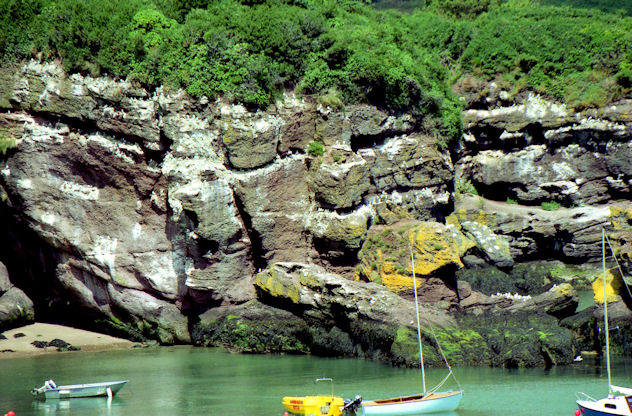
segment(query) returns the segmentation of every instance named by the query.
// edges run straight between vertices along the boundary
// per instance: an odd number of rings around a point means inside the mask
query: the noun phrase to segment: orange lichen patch
[[[608,302],[614,302],[620,299],[619,292],[622,287],[622,281],[620,273],[615,269],[606,270],[606,294]],[[604,303],[604,296],[603,275],[599,275],[595,280],[592,285],[595,303]]]

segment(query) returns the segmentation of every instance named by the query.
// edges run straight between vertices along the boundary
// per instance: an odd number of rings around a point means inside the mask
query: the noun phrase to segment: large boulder
[[[0,331],[6,330],[21,326],[33,322],[34,318],[34,304],[26,295],[23,291],[11,284],[7,270],[4,264],[0,262]]]
[[[452,225],[445,225],[435,222],[422,222],[414,220],[403,220],[389,225],[374,225],[369,231],[368,237],[359,254],[361,261],[357,271],[357,277],[362,280],[379,283],[395,293],[411,294],[413,287],[413,267],[416,275],[420,298],[425,301],[434,302],[441,300],[459,301],[456,284],[449,276],[457,269],[463,267],[461,257],[475,244]],[[411,264],[411,253],[415,261]]]
[[[231,166],[238,169],[250,169],[263,166],[274,160],[277,156],[277,149],[282,121],[278,116],[262,113],[249,113],[242,106],[236,105],[234,106],[225,106],[222,112],[221,131],[223,144],[227,152],[227,158]]]

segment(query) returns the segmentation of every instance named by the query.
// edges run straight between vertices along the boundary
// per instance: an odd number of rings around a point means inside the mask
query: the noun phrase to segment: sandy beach
[[[0,339],[0,359],[40,354],[59,354],[56,347],[52,347],[38,348],[30,343],[36,341],[49,342],[55,339],[60,339],[83,351],[88,351],[131,348],[138,344],[131,341],[102,334],[60,325],[41,323],[36,323],[2,332],[6,339]],[[24,334],[24,336],[15,337],[16,334]]]

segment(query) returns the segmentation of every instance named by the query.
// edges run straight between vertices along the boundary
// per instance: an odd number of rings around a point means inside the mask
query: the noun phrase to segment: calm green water
[[[359,393],[366,399],[414,393],[419,389],[419,372],[362,360],[321,358],[305,356],[266,356],[231,354],[217,349],[174,347],[126,351],[62,353],[28,358],[8,358],[0,360],[0,416],[13,409],[17,416],[39,415],[112,416],[144,416],[193,415],[280,416],[283,412],[280,399],[286,395],[301,395],[328,392],[329,388],[324,384],[315,385],[313,379],[320,377],[332,377],[335,381],[335,394],[349,398]],[[573,416],[575,391],[583,391],[594,396],[602,396],[606,391],[606,380],[597,366],[582,363],[568,368],[517,370],[508,370],[484,368],[459,368],[455,370],[465,394],[457,416],[499,415],[506,416]],[[31,388],[52,377],[59,385],[123,379],[130,379],[129,383],[109,404],[106,398],[59,400],[41,402],[33,400],[29,392]],[[613,384],[632,386],[632,361],[620,361],[615,364]],[[439,381],[445,372],[431,369],[427,373],[428,385]]]

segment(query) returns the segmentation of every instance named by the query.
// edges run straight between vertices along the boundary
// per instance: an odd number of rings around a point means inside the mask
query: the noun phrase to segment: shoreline
[[[46,354],[89,351],[98,351],[120,349],[130,349],[140,344],[125,339],[62,325],[42,323],[36,323],[0,332],[7,339],[0,339],[0,359],[24,357]],[[55,339],[62,340],[80,350],[66,351],[58,351],[57,347],[49,346],[40,349],[31,343],[36,341],[43,342],[50,342]]]

